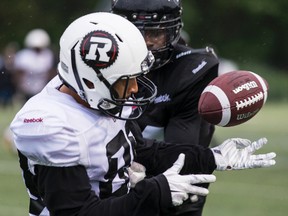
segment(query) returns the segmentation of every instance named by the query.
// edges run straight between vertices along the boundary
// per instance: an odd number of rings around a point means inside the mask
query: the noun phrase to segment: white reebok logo
[[[207,63],[205,60],[202,60],[202,61],[196,68],[191,71],[195,74],[201,70]]]

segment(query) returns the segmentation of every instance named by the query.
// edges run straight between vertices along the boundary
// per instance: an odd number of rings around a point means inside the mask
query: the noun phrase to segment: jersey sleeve
[[[64,167],[52,167],[37,165],[35,170],[38,177],[36,183],[38,186],[41,197],[52,215],[65,216],[71,215],[86,216],[103,215],[108,216],[123,215],[135,215],[139,216],[144,215],[156,216],[158,213],[163,211],[172,205],[170,192],[167,180],[162,174],[155,177],[143,180],[136,185],[129,193],[118,197],[114,196],[104,199],[100,199],[91,189],[86,171],[83,166]]]
[[[192,145],[189,143],[174,143],[160,142],[155,140],[151,140],[143,138],[138,125],[136,122],[131,122],[133,130],[134,135],[136,140],[136,156],[135,161],[145,166],[148,174],[154,176],[164,172],[171,167],[178,157],[180,153],[186,154],[184,166],[181,171],[181,174],[211,174],[216,168],[215,160],[212,151],[208,148],[203,147],[199,145]]]
[[[73,130],[65,121],[65,114],[61,111],[51,108],[51,112],[48,107],[41,110],[27,110],[24,108],[22,112],[16,115],[10,126],[10,127],[14,134],[14,141],[18,150],[33,161],[38,161],[35,163],[40,163],[43,165],[66,166],[72,166],[79,163],[79,150],[78,139]]]

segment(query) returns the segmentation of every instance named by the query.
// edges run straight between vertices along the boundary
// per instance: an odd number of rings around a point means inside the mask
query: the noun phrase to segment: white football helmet
[[[48,34],[45,30],[41,29],[34,29],[30,31],[29,31],[25,38],[24,42],[26,47],[31,48],[45,48],[49,46],[50,44],[50,38]]]
[[[58,73],[63,82],[70,88],[77,92],[79,96],[89,104],[91,108],[99,110],[111,116],[122,119],[134,119],[139,117],[143,112],[148,104],[153,101],[157,93],[156,86],[148,79],[144,76],[150,69],[154,61],[154,56],[147,49],[146,44],[139,30],[130,22],[121,16],[106,12],[97,12],[80,17],[70,24],[64,32],[60,40],[60,61],[58,65]],[[124,79],[128,82],[130,77],[137,77],[139,92],[126,99],[120,99],[113,88],[113,84],[120,79]],[[133,115],[125,116],[122,113],[124,107],[133,110]]]

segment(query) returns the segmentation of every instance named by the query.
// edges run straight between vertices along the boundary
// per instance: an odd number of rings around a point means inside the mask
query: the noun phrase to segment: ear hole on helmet
[[[85,84],[87,87],[88,88],[90,89],[94,89],[94,84],[90,81],[84,78],[83,79],[83,80]]]

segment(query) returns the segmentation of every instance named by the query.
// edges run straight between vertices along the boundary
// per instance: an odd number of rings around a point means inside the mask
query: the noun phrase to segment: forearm
[[[215,160],[212,152],[209,148],[205,148],[199,145],[184,144],[159,142],[143,138],[140,128],[136,122],[131,121],[132,132],[136,140],[135,147],[136,154],[135,161],[145,166],[148,175],[156,175],[165,171],[172,166],[178,157],[180,153],[185,153],[185,164],[183,168],[181,173],[190,174],[196,174],[200,173],[209,174],[213,172],[216,167]]]
[[[147,215],[152,216],[157,215],[161,212],[165,212],[172,204],[171,200],[171,196],[168,184],[166,178],[162,175],[155,178],[147,179],[138,182],[135,188],[131,189],[129,193],[120,197],[114,197],[97,201],[91,202],[92,206],[88,207],[83,206],[78,216],[84,215],[91,216],[97,215],[114,216],[125,216],[129,215],[134,216],[145,216]]]
[[[154,142],[151,147],[143,147],[143,145],[136,150],[137,154],[136,161],[142,164],[146,167],[147,173],[149,175],[156,175],[163,172],[173,165],[173,162],[176,160],[180,153],[184,153],[186,155],[185,159],[185,163],[183,168],[180,174],[211,174],[216,167],[215,160],[212,151],[208,148],[204,148],[198,145],[182,144],[169,144],[158,142]]]
[[[66,216],[71,215],[85,216],[94,215],[116,216],[137,215],[156,215],[161,211],[172,205],[170,191],[166,178],[162,175],[160,175],[150,179],[146,179],[138,183],[135,188],[130,190],[129,194],[123,194],[118,197],[112,196],[106,199],[100,199],[91,189],[87,176],[83,167],[79,166],[78,167],[62,168],[38,166],[38,184],[40,192],[45,204],[52,215]]]

